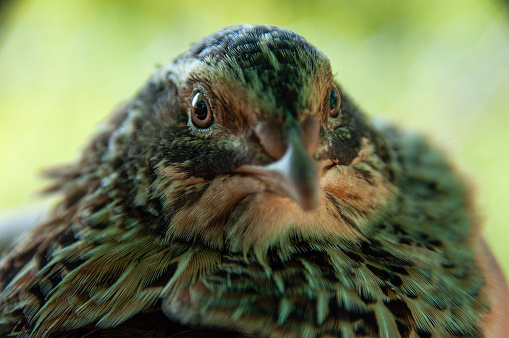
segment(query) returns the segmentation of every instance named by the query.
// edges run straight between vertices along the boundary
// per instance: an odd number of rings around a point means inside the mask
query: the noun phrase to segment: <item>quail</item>
[[[160,67],[133,99],[118,109],[91,140],[74,163],[46,171],[51,183],[46,192],[59,194],[62,198],[42,223],[21,238],[0,260],[0,335],[11,337],[200,337],[453,337],[508,336],[509,296],[503,275],[481,236],[469,189],[445,156],[417,134],[366,118],[334,78],[329,59],[300,35],[276,26],[240,25],[224,28],[200,41],[166,67]]]

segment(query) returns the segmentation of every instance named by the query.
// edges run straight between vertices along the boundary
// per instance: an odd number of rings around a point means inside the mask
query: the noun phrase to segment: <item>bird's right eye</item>
[[[210,105],[206,97],[201,92],[197,92],[192,100],[191,109],[191,118],[195,126],[202,129],[205,129],[209,127],[213,124],[213,115],[211,110]]]
[[[329,115],[332,117],[336,117],[339,115],[340,97],[339,93],[335,85],[334,87],[334,84],[331,88],[330,92],[329,101]]]

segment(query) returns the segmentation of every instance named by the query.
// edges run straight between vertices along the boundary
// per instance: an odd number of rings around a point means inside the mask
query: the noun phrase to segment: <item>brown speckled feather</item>
[[[0,335],[24,337],[119,337],[123,336],[166,337],[230,336],[311,337],[476,337],[501,335],[508,302],[506,282],[479,234],[469,191],[445,157],[418,135],[369,121],[334,80],[327,57],[299,35],[278,27],[245,25],[225,28],[199,42],[169,66],[157,70],[142,90],[106,122],[75,163],[47,172],[53,183],[47,192],[62,194],[62,200],[40,225],[27,234],[0,260]]]

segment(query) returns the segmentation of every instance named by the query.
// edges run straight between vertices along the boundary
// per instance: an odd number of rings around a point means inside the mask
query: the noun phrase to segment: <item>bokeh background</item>
[[[41,202],[33,193],[45,185],[38,174],[41,169],[73,159],[94,128],[120,102],[129,98],[149,76],[157,65],[169,62],[202,37],[224,26],[248,22],[280,25],[296,31],[323,50],[330,58],[339,80],[367,113],[425,133],[439,146],[443,148],[477,188],[477,199],[481,216],[485,219],[485,235],[507,274],[509,269],[508,213],[509,209],[509,17],[506,4],[500,0],[429,0],[425,1],[321,0],[307,1],[301,0],[211,1],[107,0],[70,1],[58,0],[0,0],[0,215]]]

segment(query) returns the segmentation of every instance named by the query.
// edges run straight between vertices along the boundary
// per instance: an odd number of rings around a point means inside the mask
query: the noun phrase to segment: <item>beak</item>
[[[318,118],[310,116],[302,123],[295,120],[291,114],[287,114],[286,125],[286,142],[284,137],[276,137],[282,134],[274,124],[268,124],[257,126],[257,134],[263,147],[272,155],[277,153],[277,149],[284,149],[286,143],[286,149],[280,158],[267,166],[249,165],[241,166],[235,171],[253,175],[272,183],[285,195],[292,199],[305,211],[311,211],[319,206],[319,189],[317,164],[312,157],[316,149],[320,124]]]

